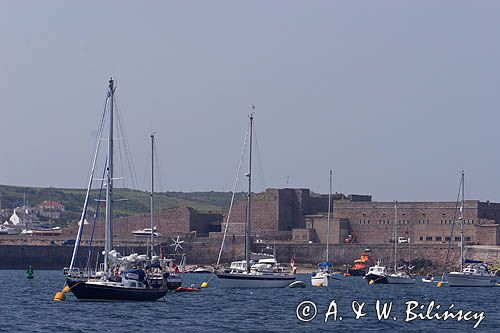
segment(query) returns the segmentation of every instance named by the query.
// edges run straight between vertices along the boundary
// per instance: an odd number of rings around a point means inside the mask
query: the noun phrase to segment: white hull
[[[388,285],[389,284],[414,284],[416,283],[416,279],[411,277],[406,277],[389,275],[389,276],[386,277]]]
[[[496,282],[496,277],[492,276],[481,276],[466,274],[459,272],[453,272],[446,275],[447,280],[450,287],[491,287],[495,286]]]
[[[220,274],[216,274],[223,288],[282,288],[286,287],[291,283],[295,281],[295,275],[273,274],[256,274],[234,273],[222,273]]]
[[[332,276],[328,273],[316,273],[316,275],[315,276],[311,276],[311,285],[314,286],[321,286],[328,287],[329,283],[329,282],[332,278]]]

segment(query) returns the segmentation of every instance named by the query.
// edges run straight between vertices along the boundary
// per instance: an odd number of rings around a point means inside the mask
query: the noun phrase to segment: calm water
[[[221,289],[216,278],[210,275],[184,275],[185,285],[209,281],[210,287],[196,293],[169,293],[163,301],[145,303],[129,302],[80,302],[70,296],[66,302],[54,302],[53,297],[56,291],[62,290],[64,280],[61,271],[35,271],[35,280],[26,280],[24,271],[0,271],[0,331],[41,332],[87,332],[108,331],[119,332],[169,331],[192,332],[196,331],[275,332],[295,331],[300,332],[315,331],[344,332],[348,330],[369,331],[449,331],[461,330],[465,332],[473,331],[473,327],[477,320],[414,320],[408,323],[404,321],[407,301],[414,300],[426,305],[433,300],[441,306],[440,312],[446,310],[453,302],[455,312],[460,309],[478,312],[484,311],[484,319],[475,331],[486,332],[500,332],[500,287],[490,288],[438,288],[433,284],[418,283],[410,286],[382,285],[369,285],[361,278],[353,277],[345,278],[328,288],[308,287],[304,289],[239,290],[233,289]],[[309,322],[300,322],[296,316],[296,306],[306,300],[314,302],[318,310],[317,317]],[[377,321],[374,301],[378,299],[384,302],[394,302],[389,319]],[[350,304],[355,300],[366,303],[363,310],[368,315],[356,321]],[[334,299],[337,305],[337,321],[333,321],[333,314],[325,324],[324,317],[329,305]],[[309,282],[308,275],[299,275],[299,279]]]

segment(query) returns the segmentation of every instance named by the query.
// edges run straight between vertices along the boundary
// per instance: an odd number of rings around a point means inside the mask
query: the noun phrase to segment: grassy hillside
[[[43,201],[51,198],[64,204],[68,212],[67,217],[77,216],[83,205],[86,191],[82,189],[74,189],[52,188],[48,188],[24,187],[0,185],[0,195],[2,208],[12,209],[23,204],[23,196],[26,195],[26,200],[28,204],[35,205]],[[228,209],[231,197],[231,192],[194,192],[190,193],[178,192],[155,193],[155,210],[159,210],[167,208],[189,206],[201,211],[208,212],[218,212]],[[132,215],[149,212],[150,208],[150,194],[142,191],[129,189],[115,188],[114,193],[115,204],[114,207],[114,215],[121,216]],[[98,190],[93,190],[91,198],[91,206],[96,207],[96,200],[98,197]],[[240,198],[244,195],[238,192],[235,198]]]

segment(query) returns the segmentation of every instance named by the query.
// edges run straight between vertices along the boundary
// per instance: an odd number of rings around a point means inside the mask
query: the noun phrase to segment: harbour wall
[[[0,269],[26,269],[29,264],[35,269],[61,269],[69,265],[73,250],[73,246],[49,245],[0,245]],[[379,260],[383,265],[393,266],[393,246],[389,244],[383,245],[351,244],[342,244],[329,246],[330,259],[336,266],[351,265],[368,246],[371,250],[373,260]],[[318,244],[278,243],[273,245],[278,261],[288,263],[293,256],[297,264],[307,267],[314,267],[318,262],[326,260],[325,245]],[[445,265],[448,247],[446,244],[438,245],[420,245],[410,248],[410,255],[413,265],[417,266],[417,273],[442,271]],[[194,238],[183,244],[183,250],[187,257],[187,264],[216,264],[219,252],[220,240],[208,238]],[[488,264],[500,265],[500,247],[488,247],[472,246],[465,249],[466,256],[477,259],[485,260]],[[242,240],[232,239],[227,242],[222,253],[221,263],[229,263],[230,261],[243,259],[244,247]],[[123,244],[115,248],[123,255],[127,255],[131,253],[146,253],[146,247],[133,244]],[[449,264],[450,270],[459,266],[460,251],[458,247],[452,245],[449,257]],[[87,261],[88,246],[81,246],[77,260],[80,267]],[[102,250],[102,246],[98,246],[93,249],[91,266],[95,268],[95,263]],[[399,260],[408,260],[408,248],[400,247],[398,255]],[[253,251],[259,252],[267,247],[262,244],[254,244]]]

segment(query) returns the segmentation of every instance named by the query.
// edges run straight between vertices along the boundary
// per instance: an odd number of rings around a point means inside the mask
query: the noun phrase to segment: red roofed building
[[[42,216],[47,218],[58,219],[61,217],[61,213],[65,211],[65,206],[61,203],[56,201],[52,201],[46,200],[36,206],[37,211],[39,216]]]
[[[65,210],[65,206],[61,203],[56,201],[50,201],[46,200],[36,206],[39,210],[49,210],[51,209],[55,211],[63,211]]]

